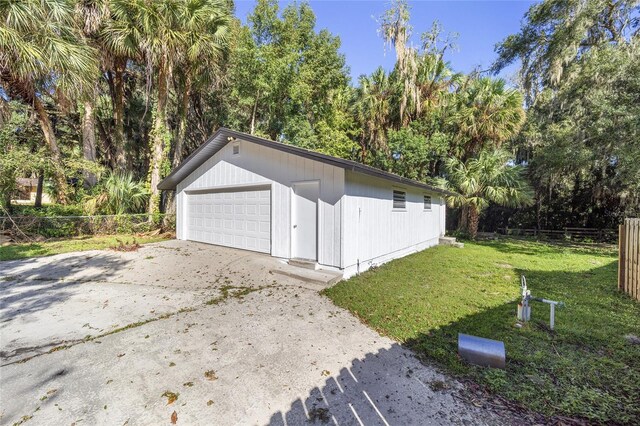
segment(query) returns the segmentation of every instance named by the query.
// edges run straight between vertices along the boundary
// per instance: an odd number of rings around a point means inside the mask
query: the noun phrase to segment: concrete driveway
[[[182,241],[172,241],[148,245],[134,252],[91,251],[18,261],[0,262],[0,334],[1,346],[0,389],[0,423],[141,425],[152,424],[252,424],[291,425],[319,423],[358,425],[514,423],[514,419],[466,403],[456,396],[461,385],[415,359],[411,352],[376,333],[317,292],[334,276],[295,268],[266,255]]]

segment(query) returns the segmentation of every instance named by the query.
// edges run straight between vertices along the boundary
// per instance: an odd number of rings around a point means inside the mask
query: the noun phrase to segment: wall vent
[[[427,195],[424,195],[424,210],[431,210],[432,200],[431,201],[431,196]]]
[[[406,207],[406,192],[398,190],[393,190],[393,208],[396,209],[405,209]]]

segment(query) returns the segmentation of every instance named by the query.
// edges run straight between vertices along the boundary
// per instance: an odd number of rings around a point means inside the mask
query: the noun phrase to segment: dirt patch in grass
[[[117,244],[109,248],[114,251],[127,252],[137,251],[141,246],[137,241],[135,237],[131,242],[116,238]]]

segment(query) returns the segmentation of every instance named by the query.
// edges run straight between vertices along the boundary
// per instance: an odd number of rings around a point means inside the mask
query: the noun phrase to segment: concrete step
[[[269,272],[299,281],[305,288],[320,291],[331,286],[343,278],[342,272],[326,270],[314,270],[283,264],[283,268],[272,268]]]
[[[305,259],[293,258],[295,259],[290,259],[288,260],[288,264],[296,267],[314,270],[318,269],[317,268],[317,263],[314,261]]]
[[[457,242],[455,237],[448,237],[444,236],[446,237],[440,237],[439,240],[439,244],[442,245],[446,245],[455,247],[459,248],[463,248],[464,247],[464,243]]]

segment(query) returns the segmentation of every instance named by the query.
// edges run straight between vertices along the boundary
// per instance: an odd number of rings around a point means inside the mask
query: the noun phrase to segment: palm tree
[[[195,80],[202,87],[220,79],[221,70],[220,63],[224,56],[228,40],[230,20],[230,13],[227,0],[186,0],[186,4],[181,8],[180,21],[181,30],[185,33],[184,45],[181,49],[185,52],[179,59],[176,83],[177,107],[177,129],[172,162],[172,168],[177,167],[183,159],[183,151],[186,129],[188,108]]]
[[[139,213],[144,210],[149,196],[149,193],[144,182],[135,180],[130,172],[115,171],[117,172],[109,172],[102,182],[98,185],[99,192],[96,196],[88,198],[85,202],[85,210],[92,215],[98,212],[111,215],[119,215],[129,213]]]
[[[464,160],[472,157],[486,148],[499,148],[504,141],[514,136],[520,130],[525,120],[525,112],[523,108],[523,98],[521,93],[514,89],[507,89],[504,80],[487,78],[471,78],[461,86],[459,91],[456,122],[458,128],[456,137],[458,141],[454,154]]]
[[[114,128],[113,136],[114,166],[121,171],[126,168],[124,120],[125,122],[125,79],[128,62],[133,59],[142,60],[141,41],[142,36],[140,19],[144,16],[147,9],[145,2],[133,0],[83,0],[87,3],[93,3],[102,7],[105,14],[101,25],[92,39],[99,47],[103,54],[102,65],[109,85],[112,99]],[[91,13],[90,17],[95,17],[96,13]]]
[[[452,72],[448,65],[439,54],[427,53],[420,55],[416,79],[417,90],[415,110],[414,113],[416,118],[423,114],[427,114],[442,107],[445,100],[450,96],[452,88],[460,82],[461,74]]]
[[[1,3],[0,14],[0,82],[9,97],[21,100],[34,108],[54,165],[53,175],[59,202],[66,202],[66,180],[64,174],[61,154],[52,123],[42,98],[59,92],[69,95],[79,95],[92,85],[98,74],[96,52],[86,44],[75,26],[73,1],[65,0],[10,0]]]
[[[148,68],[148,74],[154,74],[155,96],[153,110],[153,124],[151,134],[151,151],[149,171],[149,182],[151,194],[148,206],[149,214],[155,213],[159,206],[159,191],[157,187],[162,173],[161,169],[169,167],[169,163],[165,163],[171,143],[171,134],[167,120],[169,81],[176,66],[187,64],[191,66],[189,73],[189,83],[198,69],[196,64],[205,57],[203,67],[219,59],[226,36],[229,11],[226,2],[222,0],[162,0],[150,2],[146,0],[127,0],[136,6],[132,17],[140,32],[140,48]],[[182,145],[177,156],[182,157]]]
[[[223,0],[186,0],[186,4],[181,8],[180,21],[180,26],[185,35],[184,45],[181,49],[184,53],[178,58],[174,80],[177,105],[177,123],[171,163],[171,169],[176,168],[183,161],[188,114],[192,90],[214,85],[220,82],[222,73],[220,64],[226,52],[230,21],[230,13],[227,2]],[[165,203],[167,213],[173,213],[175,208],[174,193],[169,191]]]
[[[456,195],[448,197],[449,206],[461,208],[461,225],[462,229],[466,228],[471,238],[475,238],[477,234],[479,218],[481,213],[491,202],[502,206],[515,207],[527,206],[533,204],[533,192],[523,173],[523,168],[512,164],[509,155],[505,151],[499,150],[492,151],[484,150],[476,157],[463,162],[455,158],[449,159],[446,164],[448,186],[455,191]]]
[[[388,76],[382,67],[375,70],[371,76],[361,76],[357,93],[356,110],[356,114],[363,130],[361,136],[361,162],[365,163],[369,149],[375,152],[387,152],[386,132],[389,122],[391,107],[392,90]]]
[[[82,141],[83,155],[85,160],[92,162],[96,162],[96,131],[95,98],[97,94],[95,84],[93,90],[89,90],[81,100],[83,109],[81,123]],[[82,32],[92,45],[96,44],[96,36],[103,23],[108,13],[108,0],[84,0],[77,3],[76,8],[82,24]],[[83,174],[85,187],[89,188],[95,186],[97,182],[97,177],[95,174],[85,170]],[[98,45],[99,50],[105,50],[99,48],[103,46]]]
[[[167,157],[165,151],[170,148],[171,138],[167,116],[169,88],[169,82],[174,66],[183,52],[186,37],[181,27],[181,16],[185,1],[173,0],[160,0],[156,1],[140,0],[118,0],[121,7],[119,13],[127,14],[126,19],[132,23],[126,26],[136,32],[134,40],[139,43],[138,47],[147,66],[147,75],[151,77],[146,88],[153,87],[154,91],[152,112],[153,122],[150,137],[150,158],[148,182],[150,187],[151,196],[148,205],[148,210],[150,214],[157,212],[159,207],[159,192],[157,188],[161,174],[161,168],[170,166],[164,163]]]

